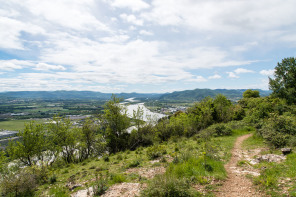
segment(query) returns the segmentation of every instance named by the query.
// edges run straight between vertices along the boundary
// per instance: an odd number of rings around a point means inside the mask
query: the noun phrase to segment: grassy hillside
[[[170,187],[168,182],[174,182],[180,185],[184,184],[179,180],[188,180],[186,184],[174,191],[176,195],[182,193],[199,196],[201,194],[193,188],[199,185],[205,187],[206,195],[210,196],[219,184],[218,180],[223,180],[227,177],[223,166],[230,158],[230,151],[236,138],[251,131],[247,129],[234,130],[233,136],[217,137],[208,142],[213,152],[207,152],[206,160],[204,153],[205,142],[200,138],[189,138],[174,139],[164,143],[145,148],[141,147],[134,151],[127,151],[118,153],[98,159],[90,159],[78,164],[60,165],[55,165],[50,170],[51,177],[55,176],[56,182],[52,184],[48,183],[41,186],[35,196],[41,196],[47,193],[51,195],[67,196],[79,190],[86,189],[91,186],[96,186],[103,184],[107,188],[115,184],[124,182],[129,183],[138,183],[141,185],[146,185],[146,190],[142,189],[141,196],[150,196],[151,193],[160,192],[159,195],[163,193],[161,187]],[[70,185],[71,182],[79,186],[71,191],[64,185]],[[97,181],[100,176],[104,183]],[[214,179],[218,184],[211,184]],[[212,154],[219,154],[219,158],[214,156]],[[162,179],[167,179],[164,184]]]

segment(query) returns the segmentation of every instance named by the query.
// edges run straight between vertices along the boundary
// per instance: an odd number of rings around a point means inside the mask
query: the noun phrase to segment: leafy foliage
[[[104,107],[104,113],[101,117],[101,121],[103,125],[103,128],[105,128],[105,136],[109,150],[112,153],[118,152],[126,149],[128,144],[128,134],[126,131],[130,124],[130,120],[127,115],[126,113],[126,109],[121,105],[120,104],[120,99],[119,99],[113,95],[110,101],[107,102]]]
[[[257,90],[253,90],[250,89],[246,90],[243,94],[243,98],[255,98],[260,97],[259,91]]]
[[[296,58],[292,57],[289,58],[285,58],[281,61],[283,62],[278,63],[275,69],[274,79],[270,78],[269,79],[269,86],[272,91],[272,96],[280,98],[285,99],[290,103],[296,103],[296,97],[295,99],[296,91],[296,85],[295,87],[296,81]]]
[[[12,157],[16,159],[20,159],[25,165],[29,165],[30,166],[36,163],[36,159],[33,158],[37,158],[42,161],[43,159],[42,151],[46,150],[47,146],[47,142],[45,138],[45,134],[43,125],[41,124],[35,124],[34,122],[30,122],[30,123],[25,125],[25,127],[24,131],[20,131],[18,134],[19,137],[21,137],[21,142],[17,141],[18,142],[11,142],[9,143],[8,152]]]
[[[183,197],[202,196],[195,192],[191,190],[190,191],[190,186],[188,181],[185,180],[187,179],[180,179],[171,175],[166,174],[164,175],[159,175],[157,176],[151,181],[146,189],[142,191],[141,196],[146,197],[155,197],[153,196],[163,197],[174,196],[179,197]]]

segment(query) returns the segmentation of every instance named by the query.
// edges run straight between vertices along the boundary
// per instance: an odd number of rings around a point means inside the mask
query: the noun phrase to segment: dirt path
[[[231,159],[225,166],[228,176],[227,180],[224,182],[222,187],[216,192],[216,196],[219,197],[236,197],[240,196],[247,197],[259,197],[264,196],[264,195],[254,189],[252,182],[249,179],[245,177],[245,173],[240,172],[242,171],[237,170],[237,162],[244,159],[245,157],[241,146],[243,141],[251,136],[253,134],[248,134],[238,137],[237,139],[232,150],[232,155]]]

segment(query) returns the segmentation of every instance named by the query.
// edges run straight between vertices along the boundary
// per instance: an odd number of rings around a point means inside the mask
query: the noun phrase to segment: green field
[[[1,121],[0,124],[0,130],[5,130],[18,131],[24,129],[25,122],[26,123],[27,123],[31,121],[32,120],[12,120],[8,121]],[[46,120],[42,119],[39,119],[34,121],[38,122],[43,122]]]

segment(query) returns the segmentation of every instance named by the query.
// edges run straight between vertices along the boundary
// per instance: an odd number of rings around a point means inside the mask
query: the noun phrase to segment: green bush
[[[276,148],[284,147],[285,146],[289,144],[294,144],[293,140],[294,141],[295,141],[293,136],[296,136],[296,117],[289,114],[285,114],[280,116],[276,115],[266,120],[262,126],[261,129],[258,130],[258,134],[262,136],[267,142],[269,146]]]
[[[228,136],[232,134],[233,130],[225,124],[223,123],[219,123],[221,124],[216,124],[209,127],[207,130],[213,133],[214,136]]]
[[[109,162],[110,161],[109,156],[105,155],[103,158],[103,159],[105,162]]]
[[[96,196],[100,196],[105,193],[108,188],[106,179],[103,179],[101,176],[100,179],[98,179],[95,183],[93,187],[94,195]]]
[[[146,152],[147,155],[150,160],[152,160],[160,157],[165,154],[166,154],[166,150],[165,150],[164,146],[159,145],[155,145],[153,146],[148,148]]]
[[[56,182],[57,180],[57,178],[55,174],[54,174],[50,177],[49,178],[49,183],[52,184]]]
[[[121,174],[111,174],[110,176],[111,182],[112,184],[121,183],[126,181],[126,177]]]
[[[37,177],[33,174],[28,173],[23,170],[21,172],[17,173],[10,173],[3,176],[0,184],[1,188],[2,195],[5,196],[34,196],[35,189],[37,188],[38,184],[36,178]]]
[[[189,182],[185,179],[180,179],[170,175],[166,174],[162,175],[159,175],[154,178],[149,184],[147,188],[141,192],[141,196],[146,197],[186,197],[197,196],[201,196],[198,192],[191,190],[190,191],[190,186]]]
[[[140,165],[140,161],[138,160],[133,160],[133,161],[127,164],[125,168],[128,168],[126,169],[130,168],[134,168],[139,166]]]

